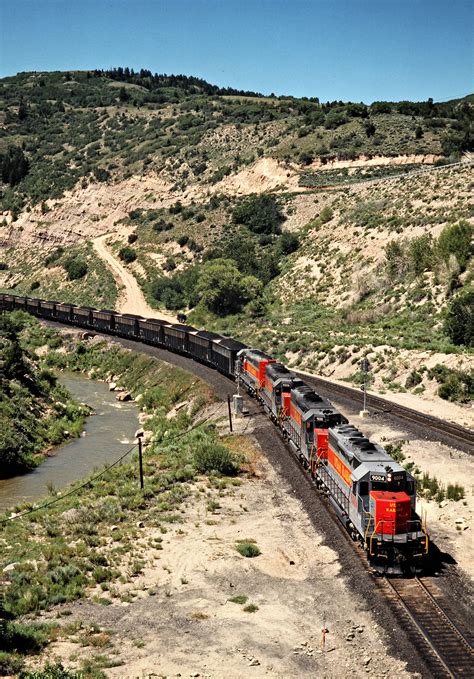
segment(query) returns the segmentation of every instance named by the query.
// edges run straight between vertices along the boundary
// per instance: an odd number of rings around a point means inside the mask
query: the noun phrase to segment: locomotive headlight
[[[392,481],[392,476],[389,472],[387,475],[387,481],[390,482]]]

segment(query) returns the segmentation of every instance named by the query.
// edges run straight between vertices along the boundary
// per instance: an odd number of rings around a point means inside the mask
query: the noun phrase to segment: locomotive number
[[[371,481],[385,481],[385,477],[381,475],[371,475]]]

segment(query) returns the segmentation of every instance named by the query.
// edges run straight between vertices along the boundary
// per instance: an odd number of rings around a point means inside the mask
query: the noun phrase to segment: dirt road
[[[157,318],[168,321],[172,323],[176,323],[177,319],[175,315],[153,309],[147,302],[140,287],[135,278],[111,252],[106,245],[106,241],[109,235],[105,234],[97,238],[92,241],[94,249],[97,255],[105,262],[112,272],[117,283],[122,288],[117,305],[117,310],[123,313],[133,313],[148,318]]]

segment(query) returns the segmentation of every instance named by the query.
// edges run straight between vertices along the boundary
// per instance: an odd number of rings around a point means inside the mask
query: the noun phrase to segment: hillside
[[[192,324],[217,328],[260,346],[293,365],[359,383],[358,361],[367,354],[373,366],[373,386],[379,390],[430,396],[439,389],[450,399],[468,403],[472,397],[472,275],[472,191],[473,109],[470,98],[445,102],[376,102],[371,105],[277,97],[220,89],[198,79],[116,69],[108,72],[26,73],[0,81],[3,224],[0,228],[0,285],[20,292],[131,311],[137,295],[128,290],[124,274],[110,265],[112,256],[138,282],[149,304],[157,309],[188,310]]]

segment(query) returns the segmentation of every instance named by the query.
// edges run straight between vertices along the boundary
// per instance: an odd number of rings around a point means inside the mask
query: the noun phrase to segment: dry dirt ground
[[[121,290],[120,296],[117,305],[117,310],[123,313],[133,313],[148,318],[158,318],[173,323],[177,323],[177,318],[169,312],[158,311],[154,309],[147,303],[142,291],[136,279],[121,263],[111,252],[107,247],[107,242],[108,234],[95,238],[92,242],[97,255],[103,260],[112,272]]]
[[[113,605],[103,606],[90,599],[69,607],[73,615],[57,619],[64,624],[76,620],[83,621],[82,635],[93,624],[110,631],[100,638],[101,648],[80,645],[77,640],[58,641],[49,646],[48,657],[60,657],[67,667],[77,666],[82,659],[104,654],[121,665],[105,670],[108,677],[120,679],[140,677],[207,677],[220,678],[263,677],[409,677],[402,662],[390,656],[386,650],[383,633],[362,601],[347,588],[335,551],[325,546],[299,502],[251,440],[247,441],[253,475],[228,492],[212,495],[205,479],[195,489],[194,497],[189,501],[181,524],[171,524],[166,535],[153,528],[143,527],[143,536],[134,547],[146,562],[144,573],[115,588],[129,593],[129,601],[114,600]],[[243,558],[236,550],[236,540],[254,539],[262,553],[256,558]],[[257,609],[246,612],[244,604],[230,601],[237,596],[248,597],[245,605],[253,604]],[[152,538],[163,538],[161,551],[150,548],[149,543]],[[43,617],[55,620],[60,608]],[[327,628],[325,645],[322,641],[322,628]]]

